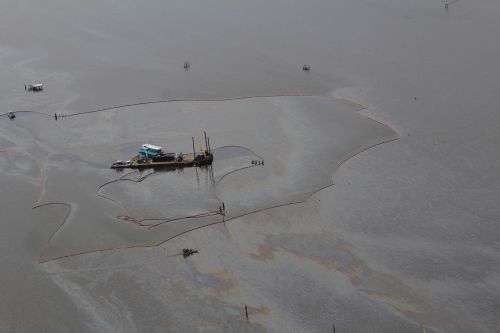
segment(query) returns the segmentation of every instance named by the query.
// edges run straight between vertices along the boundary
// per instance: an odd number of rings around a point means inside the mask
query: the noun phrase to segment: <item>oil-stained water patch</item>
[[[363,315],[365,326],[370,320],[376,325],[385,327],[390,331],[412,331],[417,329],[418,322],[408,318],[418,318],[429,311],[430,306],[420,292],[397,278],[379,270],[359,256],[352,245],[332,233],[318,233],[273,232],[257,243],[256,251],[250,252],[249,257],[265,270],[272,267],[277,278],[274,282],[264,282],[260,288],[265,290],[280,304],[307,304],[307,307],[293,307],[287,310],[299,317],[298,322],[311,320],[306,326],[313,327],[318,323],[331,321],[332,309],[343,309],[341,317],[334,317],[339,328],[352,321],[357,316]],[[289,298],[282,284],[294,285],[293,303]],[[392,320],[382,323],[376,321],[382,312]],[[356,304],[357,314],[345,310],[353,307],[352,303]]]
[[[332,236],[304,235],[293,234],[289,235],[283,235],[271,236],[266,239],[266,243],[272,248],[279,248],[293,254],[298,257],[311,260],[316,262],[328,269],[334,270],[342,273],[350,280],[352,284],[373,297],[382,299],[389,304],[402,313],[415,312],[419,311],[421,300],[417,293],[410,287],[393,277],[389,275],[381,273],[373,269],[363,260],[358,256],[353,248],[346,242],[341,239]]]
[[[227,277],[231,275],[226,269],[221,271],[213,272],[200,272],[196,267],[192,265],[187,265],[185,271],[186,275],[192,280],[199,284],[212,290],[217,292],[221,292],[235,287],[236,282],[229,277]]]
[[[251,98],[218,102],[180,102],[151,104],[64,118],[57,122],[22,123],[25,132],[36,132],[38,141],[47,151],[49,158],[45,164],[45,182],[40,203],[63,202],[71,206],[71,212],[51,239],[42,256],[46,260],[99,250],[141,246],[153,246],[194,229],[222,221],[222,216],[216,213],[221,202],[228,208],[225,220],[274,206],[303,201],[320,189],[332,184],[332,172],[348,157],[378,144],[397,139],[397,134],[385,126],[358,114],[359,105],[345,101],[320,97],[288,97]],[[191,136],[195,136],[198,150],[204,130],[208,133],[215,157],[212,167],[157,172],[144,178],[150,171],[127,175],[107,168],[113,160],[130,158],[129,152],[135,152],[140,143],[153,143],[164,147],[168,151],[192,152]],[[151,228],[155,222],[145,221],[145,228],[116,218],[123,215],[129,215],[136,219],[174,219]],[[201,214],[214,211],[215,214],[182,219],[177,218]],[[128,179],[101,186],[121,177]],[[257,160],[263,164],[251,163]]]
[[[137,219],[145,220],[143,224],[151,226],[157,224],[162,219],[175,219],[213,212],[218,212],[221,203],[216,196],[216,184],[226,174],[254,166],[251,162],[260,159],[251,150],[241,147],[221,147],[214,149],[214,163],[210,166],[205,166],[193,168],[175,169],[160,169],[138,172],[135,179],[126,178],[125,180],[112,183],[101,190],[102,194],[119,202],[126,209],[129,214]]]
[[[1,150],[15,146],[15,144],[9,140],[0,136],[0,150]]]
[[[27,155],[15,152],[16,151],[0,151],[0,174],[7,176],[19,176],[28,177],[24,179],[29,179],[34,180],[40,178],[40,170],[35,160]]]
[[[89,167],[88,163],[77,161],[73,158],[63,159],[59,156],[48,169],[41,205],[66,201],[71,209],[69,216],[63,221],[59,230],[50,240],[47,248],[43,251],[41,259],[47,260],[99,250],[125,247],[146,246],[153,246],[195,228],[221,221],[222,217],[218,212],[219,203],[215,191],[216,181],[227,173],[252,166],[251,161],[257,158],[250,150],[238,147],[224,147],[215,149],[215,156],[227,150],[224,166],[220,166],[216,161],[212,166],[182,169],[133,171],[126,174],[109,170],[116,180],[101,188],[100,184],[105,183],[105,176],[99,174],[99,170]],[[141,227],[117,217],[127,216],[134,220],[141,220]],[[64,192],[64,200],[59,196]],[[99,232],[98,236],[91,231]]]

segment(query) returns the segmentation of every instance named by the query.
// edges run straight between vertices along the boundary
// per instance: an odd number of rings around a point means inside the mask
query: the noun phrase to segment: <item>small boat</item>
[[[110,168],[115,169],[121,169],[130,167],[132,163],[129,159],[129,161],[116,160],[118,161],[113,162]]]
[[[8,117],[10,117],[8,118],[12,120],[13,119],[16,117],[14,112],[13,111],[9,111],[7,114]]]
[[[35,92],[39,91],[43,91],[43,85],[41,84],[30,84],[29,88],[28,86],[29,91],[35,91]]]

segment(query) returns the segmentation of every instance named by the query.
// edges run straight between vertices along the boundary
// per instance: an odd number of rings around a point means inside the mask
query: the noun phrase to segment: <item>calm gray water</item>
[[[136,107],[58,120],[33,113],[19,113],[15,121],[0,116],[0,225],[1,279],[0,332],[331,332],[333,322],[338,332],[419,332],[422,323],[432,332],[495,332],[499,330],[500,286],[500,208],[500,156],[498,152],[500,111],[497,100],[500,84],[500,5],[497,0],[458,1],[445,10],[443,1],[281,1],[89,1],[81,2],[4,0],[0,12],[0,115],[9,110],[34,110],[51,115],[55,112],[67,114],[152,100],[219,100],[228,98],[298,94],[337,97],[327,102],[321,97],[282,97],[221,102],[185,102]],[[217,193],[240,213],[308,197],[306,203],[263,211],[182,235],[157,247],[98,252],[40,263],[46,259],[102,248],[102,244],[122,245],[156,243],[167,229],[149,236],[113,225],[122,208],[94,195],[97,186],[115,177],[106,159],[123,159],[138,145],[147,141],[189,152],[191,135],[200,136],[203,129],[209,129],[215,146],[242,145],[265,157],[266,166],[237,173],[222,181]],[[180,210],[205,211],[216,205],[210,185],[199,187],[192,170],[177,176],[173,173],[151,177],[139,190],[144,194],[161,192],[162,184],[200,189],[183,194],[196,204]],[[151,212],[169,215],[169,203],[178,203],[178,197],[149,202],[154,208],[136,198],[129,184],[116,184],[101,192],[118,200],[135,202],[134,213]],[[335,172],[335,167],[346,155],[394,136],[393,132],[356,114],[357,105],[339,101],[341,97],[358,101],[370,107],[362,112],[396,129],[402,139],[369,150],[347,161]],[[47,90],[39,94],[25,93],[24,84],[43,82]],[[69,231],[58,227],[66,219],[89,222]],[[200,253],[186,260],[176,255],[185,247],[199,248]],[[71,202],[71,210],[63,204],[31,209],[35,202]],[[332,174],[335,185],[312,195],[313,190],[331,182]],[[244,304],[249,306],[250,320],[245,319]],[[311,72],[302,72],[303,63],[311,65]],[[181,67],[186,60],[192,65],[188,72]],[[279,163],[285,160],[294,162],[284,169]],[[248,162],[235,157],[233,166]],[[175,232],[183,232],[186,226],[180,223]]]

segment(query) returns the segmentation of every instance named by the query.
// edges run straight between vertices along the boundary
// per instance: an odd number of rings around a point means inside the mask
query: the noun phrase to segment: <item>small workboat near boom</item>
[[[193,140],[193,153],[185,154],[181,152],[175,153],[165,153],[162,147],[149,144],[143,144],[140,148],[138,154],[130,160],[125,161],[121,160],[118,160],[112,163],[111,168],[115,169],[134,168],[138,169],[147,168],[177,168],[190,167],[204,165],[210,165],[213,161],[213,155],[210,148],[209,140],[205,135],[205,148],[202,147],[199,152],[196,152],[194,148],[194,137]]]

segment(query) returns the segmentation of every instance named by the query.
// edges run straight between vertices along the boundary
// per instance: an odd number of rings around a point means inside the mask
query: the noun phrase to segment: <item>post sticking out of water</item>
[[[196,157],[195,150],[194,137],[192,137],[192,141],[193,153],[193,159]]]

